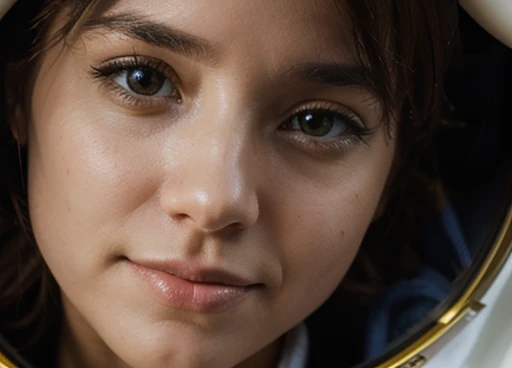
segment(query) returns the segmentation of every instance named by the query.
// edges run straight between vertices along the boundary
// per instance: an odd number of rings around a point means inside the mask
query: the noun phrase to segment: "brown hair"
[[[344,280],[340,289],[358,297],[351,299],[366,304],[393,282],[412,274],[421,262],[413,244],[418,230],[425,218],[440,207],[443,196],[439,180],[428,176],[418,169],[419,158],[424,154],[441,121],[441,112],[445,102],[443,78],[451,59],[451,52],[458,39],[458,9],[456,1],[431,0],[411,1],[406,0],[386,1],[359,0],[347,2],[351,19],[355,22],[354,34],[359,62],[368,68],[374,76],[376,95],[380,97],[387,117],[394,116],[397,122],[398,151],[397,157],[385,195],[387,199],[386,213],[371,225],[356,259]]]
[[[342,285],[343,290],[350,292],[354,300],[363,300],[377,293],[389,283],[414,269],[416,256],[410,243],[418,221],[418,200],[427,201],[428,184],[417,182],[418,175],[411,175],[415,170],[417,160],[438,125],[440,107],[443,100],[443,76],[449,60],[451,44],[456,35],[457,7],[455,0],[358,0],[342,2],[333,0],[341,14],[348,12],[351,22],[357,62],[368,71],[368,82],[384,108],[384,122],[388,125],[389,133],[398,135],[398,159],[395,163],[393,178],[386,190],[388,202],[386,213],[371,226],[354,264]],[[109,2],[94,0],[47,0],[43,1],[21,1],[0,24],[0,35],[9,32],[9,42],[2,45],[3,52],[0,58],[0,174],[3,180],[0,184],[0,329],[30,328],[32,332],[38,329],[43,335],[49,327],[43,315],[58,315],[59,293],[56,283],[42,259],[31,231],[24,180],[26,173],[24,148],[18,146],[11,130],[14,110],[24,112],[27,117],[31,108],[26,102],[30,89],[27,78],[35,68],[38,55],[65,38],[79,22]],[[4,320],[2,311],[14,308],[28,296],[34,304],[33,310],[18,313],[14,322]],[[52,21],[64,9],[67,13],[67,23],[49,40],[44,41]],[[394,131],[389,121],[398,121]]]

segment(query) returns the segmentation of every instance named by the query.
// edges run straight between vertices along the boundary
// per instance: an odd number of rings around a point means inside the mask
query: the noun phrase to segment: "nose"
[[[234,132],[228,132],[224,131],[216,134],[209,134],[205,132],[190,139],[189,147],[181,158],[171,158],[173,162],[170,175],[161,193],[160,201],[162,209],[175,221],[192,223],[196,230],[205,233],[215,233],[226,229],[239,230],[251,227],[258,219],[259,215],[257,163],[249,143],[248,133]]]

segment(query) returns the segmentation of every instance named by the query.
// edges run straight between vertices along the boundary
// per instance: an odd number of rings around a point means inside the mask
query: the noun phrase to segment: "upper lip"
[[[213,267],[195,266],[184,262],[172,260],[168,261],[138,260],[131,260],[134,264],[147,268],[164,272],[188,281],[200,283],[222,284],[230,286],[243,287],[252,286],[257,284],[243,277],[220,268]]]

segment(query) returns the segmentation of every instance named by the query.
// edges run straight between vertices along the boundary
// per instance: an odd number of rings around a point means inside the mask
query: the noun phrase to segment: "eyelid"
[[[313,101],[309,102],[304,102],[290,112],[285,120],[289,119],[298,114],[305,112],[325,112],[331,114],[339,114],[351,118],[355,122],[356,122],[363,128],[367,128],[363,118],[357,113],[352,109],[340,104],[328,101]]]
[[[91,75],[95,80],[99,80],[106,87],[117,94],[119,98],[124,100],[133,107],[154,107],[156,104],[161,106],[163,102],[168,103],[171,101],[175,104],[182,104],[181,91],[181,82],[177,74],[171,66],[163,61],[156,58],[136,55],[127,55],[114,58],[106,61],[97,66],[91,65]],[[176,96],[171,97],[156,96],[145,96],[132,93],[118,84],[112,77],[118,75],[122,72],[132,68],[141,67],[141,66],[151,68],[163,74],[170,82],[174,87],[176,92]]]
[[[336,103],[324,101],[313,101],[311,102],[303,102],[300,106],[293,109],[287,116],[283,123],[281,123],[280,127],[287,123],[297,115],[306,112],[326,113],[332,115],[338,115],[342,116],[349,126],[350,135],[342,135],[338,137],[325,139],[321,137],[314,137],[298,131],[281,131],[281,135],[285,135],[287,139],[292,141],[307,150],[322,152],[339,152],[347,149],[357,143],[362,143],[369,147],[368,142],[363,138],[373,134],[377,128],[369,128],[359,114],[347,107]]]
[[[103,62],[98,66],[91,66],[94,71],[93,74],[99,74],[103,76],[110,76],[119,73],[120,71],[141,66],[152,68],[162,73],[174,83],[178,84],[179,79],[173,68],[165,62],[159,59],[151,57],[142,56],[136,54],[130,55],[118,57]]]

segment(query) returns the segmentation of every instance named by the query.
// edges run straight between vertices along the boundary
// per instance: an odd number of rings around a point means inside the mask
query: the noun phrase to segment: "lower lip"
[[[208,313],[216,313],[225,311],[233,307],[244,299],[254,288],[254,286],[236,286],[217,284],[199,283],[186,280],[162,271],[157,270],[131,263],[138,277],[149,291],[152,296],[161,304],[167,307],[195,312]]]

